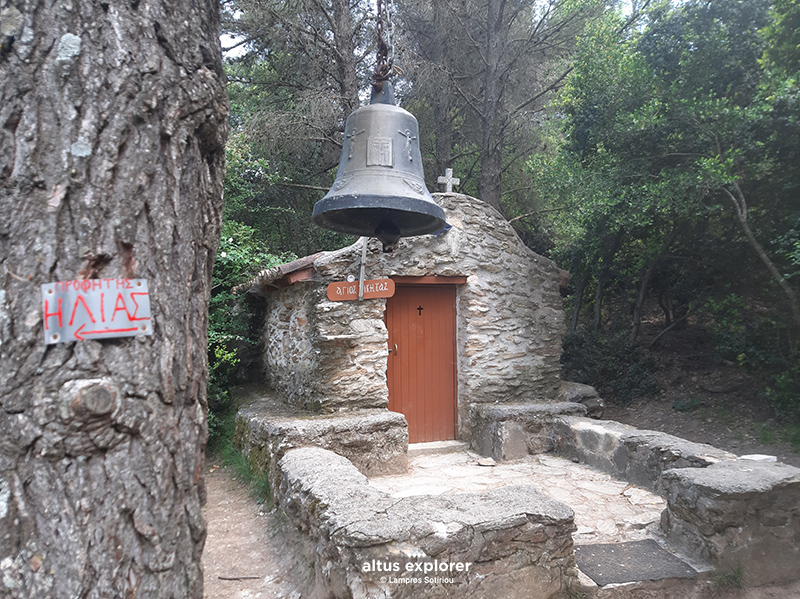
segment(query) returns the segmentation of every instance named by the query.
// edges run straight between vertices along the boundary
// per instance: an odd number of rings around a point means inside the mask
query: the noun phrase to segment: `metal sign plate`
[[[144,335],[153,335],[147,279],[88,279],[41,284],[45,344],[50,344],[91,339],[103,339]]]
[[[327,288],[327,296],[330,301],[339,301],[354,300],[358,299],[359,291],[359,281],[352,282],[338,282],[330,283]],[[364,299],[388,298],[393,296],[395,292],[395,282],[390,279],[379,279],[377,280],[368,280],[364,281]]]

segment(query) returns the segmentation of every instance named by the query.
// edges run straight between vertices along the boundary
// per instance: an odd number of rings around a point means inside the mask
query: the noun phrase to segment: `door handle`
[[[397,343],[393,344],[393,349],[391,348],[390,347],[388,351],[390,356],[393,352],[396,356],[397,354]]]

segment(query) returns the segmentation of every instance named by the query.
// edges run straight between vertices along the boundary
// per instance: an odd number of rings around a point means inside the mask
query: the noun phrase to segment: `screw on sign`
[[[50,283],[41,285],[45,344],[93,339],[102,339],[143,335],[152,335],[152,324],[147,279],[89,279]]]

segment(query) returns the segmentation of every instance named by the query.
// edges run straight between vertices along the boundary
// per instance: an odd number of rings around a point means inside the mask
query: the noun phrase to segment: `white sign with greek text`
[[[147,279],[87,279],[43,284],[41,288],[45,344],[52,344],[64,342],[146,335],[153,335]]]

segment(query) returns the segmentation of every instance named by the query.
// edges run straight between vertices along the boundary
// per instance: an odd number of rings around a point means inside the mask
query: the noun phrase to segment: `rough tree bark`
[[[577,331],[578,324],[583,301],[583,296],[591,277],[591,272],[587,271],[581,279],[575,294],[574,304],[569,329],[570,334],[575,334]]]
[[[4,35],[0,47],[0,596],[17,598],[202,597],[201,553],[205,537],[203,470],[207,372],[206,339],[210,277],[219,234],[227,107],[218,38],[218,6],[214,0],[132,0],[117,2],[98,0],[6,0],[0,4]],[[80,278],[146,278],[149,285],[154,331],[153,336],[44,345],[40,284]]]

